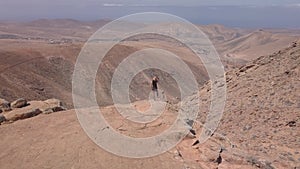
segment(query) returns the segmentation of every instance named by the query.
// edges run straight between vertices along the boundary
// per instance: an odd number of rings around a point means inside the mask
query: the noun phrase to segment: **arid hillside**
[[[87,39],[99,28],[109,21],[102,20],[91,22],[84,22],[68,19],[60,19],[52,20],[43,19],[34,21],[22,23],[8,22],[0,22],[0,97],[12,101],[17,98],[23,97],[32,100],[49,99],[54,97],[63,101],[69,109],[72,107],[71,87],[74,64],[79,53]],[[222,62],[227,70],[240,66],[262,55],[268,54],[280,49],[295,40],[299,39],[299,31],[295,30],[273,30],[269,29],[261,30],[245,30],[233,28],[229,28],[219,25],[198,26],[199,28],[206,33],[216,47],[220,54]],[[96,80],[96,83],[104,85],[104,88],[99,87],[97,97],[101,105],[108,105],[112,103],[110,96],[110,80],[116,66],[125,58],[130,54],[141,49],[150,48],[161,48],[177,54],[187,63],[194,73],[200,87],[208,80],[207,73],[200,60],[196,58],[190,50],[165,39],[153,40],[153,36],[137,41],[133,41],[129,39],[127,43],[123,43],[118,45],[108,53],[105,64],[98,70],[103,70]],[[132,92],[132,100],[142,100],[148,97],[149,86],[149,82],[154,73],[162,77],[160,85],[165,90],[170,99],[176,102],[179,94],[174,79],[163,72],[150,70],[139,73],[133,81],[130,88],[138,90]]]
[[[226,105],[223,117],[219,127],[213,137],[217,139],[219,137],[225,142],[230,141],[230,145],[235,148],[229,149],[237,156],[243,157],[245,161],[257,168],[300,168],[300,158],[300,134],[299,130],[300,116],[300,43],[295,42],[287,48],[274,53],[271,55],[260,57],[240,68],[229,71],[226,75],[227,81],[227,98]],[[210,102],[210,90],[209,83],[200,92],[202,102],[204,107]],[[223,161],[227,164],[239,163],[239,160],[235,160],[228,156],[227,151],[224,151]],[[199,121],[203,123],[209,108],[206,106],[206,109],[200,109]]]
[[[0,67],[0,89],[1,97],[11,101],[17,98],[23,97],[32,100],[40,100],[57,97],[62,100],[67,104],[67,107],[71,107],[71,82],[73,69],[76,57],[80,51],[81,47],[81,44],[54,44],[50,45],[39,41],[9,40],[1,40],[0,55],[1,60]]]
[[[288,47],[270,55],[260,57],[242,67],[231,70],[226,74],[227,82],[227,101],[222,120],[217,130],[208,141],[203,144],[197,144],[197,138],[189,135],[178,145],[173,149],[159,156],[143,159],[133,159],[117,157],[97,147],[86,135],[80,127],[74,110],[65,111],[48,115],[44,114],[28,119],[16,121],[12,123],[6,122],[0,126],[0,133],[2,137],[0,141],[0,156],[1,168],[61,168],[147,168],[190,168],[194,169],[229,168],[253,169],[258,168],[271,169],[275,168],[294,169],[300,168],[300,131],[300,102],[300,68],[300,44],[296,42]],[[149,124],[141,124],[131,123],[120,116],[113,106],[101,107],[102,113],[113,128],[122,134],[134,137],[140,137],[154,135],[171,126],[175,115],[178,110],[178,105],[169,104],[162,117]],[[201,106],[198,119],[192,124],[197,136],[201,133],[201,127],[207,114],[210,101],[210,84],[209,82],[200,89]],[[135,107],[142,111],[150,105],[145,101],[133,103]]]

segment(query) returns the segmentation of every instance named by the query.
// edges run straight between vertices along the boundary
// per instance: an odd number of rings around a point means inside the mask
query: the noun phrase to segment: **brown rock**
[[[10,103],[4,99],[1,99],[0,97],[0,108],[1,112],[10,111],[11,110],[10,105]]]
[[[62,106],[63,105],[61,101],[57,99],[56,99],[52,98],[54,99],[50,99],[43,101],[46,103],[50,105]]]
[[[0,124],[5,121],[6,121],[6,119],[1,113],[0,115]]]
[[[24,119],[33,117],[43,112],[39,109],[30,109],[26,110],[18,109],[20,110],[12,111],[4,115],[7,120],[10,121],[15,121]]]
[[[23,119],[30,118],[42,113],[47,114],[52,114],[50,113],[66,110],[62,105],[63,105],[61,101],[57,99],[51,99],[44,101],[31,101],[27,103],[27,100],[19,99],[18,100],[14,102],[14,107],[20,107],[16,109],[13,109],[12,111],[4,113],[4,115],[7,120],[12,122]],[[25,107],[24,107],[24,105],[25,105],[29,105]],[[26,100],[26,104],[25,103],[25,102]]]
[[[15,101],[11,103],[11,107],[14,108],[21,108],[27,106],[27,100],[26,100],[22,98],[21,98],[19,99],[18,99]]]
[[[67,109],[63,107],[63,103],[60,100],[56,99],[49,99],[45,101],[44,100],[45,106],[41,107],[41,111],[42,110],[44,114],[50,114],[54,112],[57,112],[66,110]]]

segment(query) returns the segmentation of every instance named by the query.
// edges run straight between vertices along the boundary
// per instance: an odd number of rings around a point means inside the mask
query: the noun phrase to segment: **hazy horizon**
[[[161,12],[173,14],[186,19],[196,24],[220,24],[231,27],[250,28],[285,28],[300,29],[300,0],[270,0],[262,2],[258,0],[247,0],[243,1],[231,0],[220,1],[214,0],[209,1],[209,0],[200,1],[192,0],[182,2],[178,0],[170,0],[160,1],[156,0],[152,1],[146,0],[127,0],[123,1],[119,0],[88,0],[84,1],[80,0],[65,0],[61,1],[55,0],[50,2],[45,0],[28,0],[24,1],[16,0],[4,0],[0,2],[0,21],[30,21],[40,19],[66,19],[64,18],[86,21],[90,21],[102,19],[115,19],[127,15],[140,12]]]

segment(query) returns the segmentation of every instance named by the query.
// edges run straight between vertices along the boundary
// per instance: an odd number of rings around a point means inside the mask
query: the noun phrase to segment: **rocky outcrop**
[[[29,109],[25,110],[22,110],[12,111],[5,115],[6,120],[11,122],[24,119],[33,117],[38,115],[43,112],[39,109]]]
[[[11,103],[11,108],[21,108],[27,106],[27,100],[22,98],[18,99]]]
[[[1,113],[0,116],[0,125],[1,123],[6,121],[6,119]]]
[[[226,73],[227,85],[226,105],[223,116],[218,128],[208,142],[208,147],[211,147],[213,140],[226,149],[220,154],[218,149],[210,151],[204,144],[195,146],[202,152],[196,156],[195,160],[206,162],[212,161],[217,162],[219,168],[234,168],[233,165],[237,165],[237,168],[295,168],[299,167],[300,157],[299,153],[300,147],[299,141],[300,135],[300,113],[300,86],[300,46],[295,42],[289,47],[268,56],[263,56],[240,68],[232,70]],[[211,102],[211,91],[210,83],[207,83],[200,92],[201,107],[197,122],[200,122],[199,126],[205,122]],[[224,139],[230,141],[231,145],[226,145]],[[188,158],[188,153],[182,153],[184,158]],[[201,133],[201,128],[196,129],[196,133]],[[222,139],[216,139],[218,135],[222,135]],[[209,157],[212,151],[214,157]],[[186,148],[189,153],[193,151]],[[202,158],[201,153],[205,155]]]
[[[30,101],[28,102],[24,99],[18,99],[11,104],[13,108],[11,111],[3,113],[3,117],[6,119],[4,121],[14,122],[15,121],[33,117],[43,113],[44,114],[48,114],[60,111],[62,111],[66,110],[66,109],[61,101],[57,99],[51,99],[43,101]]]
[[[4,99],[1,99],[0,97],[0,114],[1,112],[10,111],[11,110],[10,103]]]
[[[44,102],[46,106],[41,109],[42,110],[44,114],[50,114],[54,112],[63,111],[67,109],[63,106],[63,104],[60,100],[56,99],[51,99],[44,101]]]

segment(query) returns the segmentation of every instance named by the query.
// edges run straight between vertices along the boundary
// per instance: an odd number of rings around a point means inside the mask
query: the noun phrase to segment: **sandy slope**
[[[1,166],[2,169],[22,169],[37,168],[35,169],[50,168],[64,169],[68,168],[73,169],[79,168],[98,169],[102,169],[149,168],[183,168],[183,164],[173,159],[172,154],[167,153],[158,157],[140,160],[122,158],[113,155],[101,149],[88,138],[81,128],[73,110],[49,115],[43,115],[30,119],[19,121],[15,123],[7,125],[1,125],[0,133],[2,138],[0,142],[1,150],[0,156]]]

